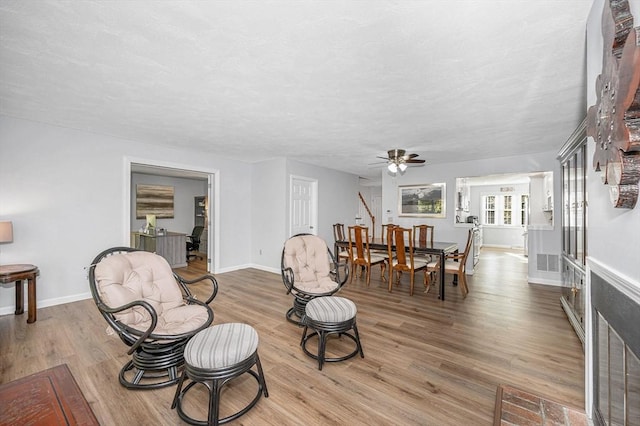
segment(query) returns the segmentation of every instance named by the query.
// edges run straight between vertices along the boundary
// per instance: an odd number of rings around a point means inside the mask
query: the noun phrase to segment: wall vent
[[[559,272],[559,255],[549,254],[537,254],[537,271]]]

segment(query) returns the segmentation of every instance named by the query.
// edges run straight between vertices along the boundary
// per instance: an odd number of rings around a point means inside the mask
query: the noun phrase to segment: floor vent
[[[540,271],[559,272],[559,256],[551,254],[537,254],[537,270]]]

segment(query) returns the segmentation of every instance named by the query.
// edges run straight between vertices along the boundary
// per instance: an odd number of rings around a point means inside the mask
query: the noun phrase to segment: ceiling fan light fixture
[[[400,163],[398,166],[398,170],[399,168],[400,172],[404,172],[407,168],[408,167],[405,163]]]
[[[388,168],[388,170],[392,173],[396,173],[398,169],[398,166],[394,163],[389,163]]]

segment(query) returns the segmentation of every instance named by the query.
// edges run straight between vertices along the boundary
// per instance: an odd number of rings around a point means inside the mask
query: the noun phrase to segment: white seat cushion
[[[429,263],[425,260],[419,259],[416,259],[414,256],[414,269],[419,269],[424,267]],[[398,264],[398,262],[396,258],[395,258],[393,259],[392,260],[392,265],[394,266]]]
[[[382,252],[379,253],[371,251],[370,260],[371,258],[371,263],[374,264],[386,260],[388,256],[387,255],[382,253]],[[353,259],[357,259],[357,254],[354,254]],[[367,258],[365,253],[365,259]]]
[[[189,365],[200,369],[215,370],[229,367],[244,361],[255,353],[258,347],[259,338],[255,329],[247,324],[239,323],[227,323],[214,326],[198,332],[187,344],[184,352],[185,362]]]
[[[347,321],[355,317],[357,312],[356,306],[351,300],[341,297],[329,296],[331,297],[322,297],[316,298],[308,302],[305,309],[308,317],[314,321],[336,323]]]
[[[451,260],[446,260],[445,263],[445,272],[447,273],[451,273],[458,272],[460,266],[460,262],[458,262]],[[427,268],[431,270],[439,269],[438,262],[433,261],[428,263]]]

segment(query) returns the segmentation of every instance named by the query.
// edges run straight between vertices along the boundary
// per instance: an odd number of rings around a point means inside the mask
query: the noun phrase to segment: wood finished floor
[[[212,305],[215,311],[214,325],[225,322],[244,322],[253,326],[260,335],[259,352],[265,373],[270,396],[232,425],[492,425],[497,385],[502,383],[549,396],[560,402],[579,407],[584,406],[584,359],[581,345],[561,309],[559,288],[526,283],[526,265],[521,254],[484,248],[475,274],[469,277],[470,292],[466,300],[448,282],[446,301],[439,301],[433,288],[428,294],[418,290],[411,298],[408,294],[408,277],[390,294],[385,283],[379,280],[379,267],[374,268],[370,287],[366,286],[363,279],[347,283],[339,295],[352,299],[358,306],[357,319],[365,356],[327,365],[319,372],[315,361],[304,355],[299,346],[301,330],[285,320],[284,314],[293,300],[286,294],[279,275],[251,269],[217,275],[221,290]],[[26,316],[0,316],[0,384],[67,362],[101,425],[176,425],[183,424],[170,406],[175,387],[151,391],[130,391],[120,386],[117,377],[120,368],[127,361],[126,349],[119,339],[106,334],[107,323],[100,317],[92,299],[37,310],[39,319],[33,324],[26,324]],[[233,403],[254,393],[251,380],[241,380],[222,393],[222,415],[235,407]],[[198,393],[189,405],[192,415],[204,417],[207,409],[204,393]],[[198,264],[193,262],[191,268],[179,270],[187,277],[196,276]]]

